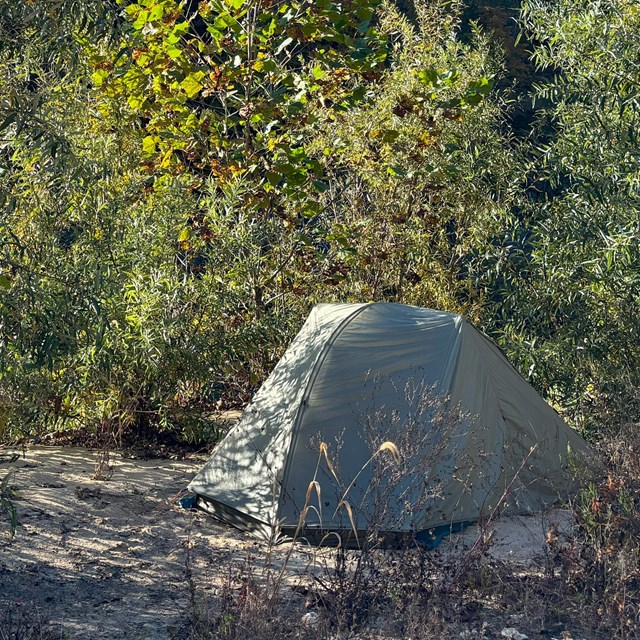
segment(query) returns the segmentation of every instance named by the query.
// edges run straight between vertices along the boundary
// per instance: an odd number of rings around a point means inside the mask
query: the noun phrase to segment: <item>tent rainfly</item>
[[[586,452],[586,444],[512,367],[499,349],[459,315],[392,303],[318,305],[235,426],[222,441],[188,487],[197,495],[197,505],[225,522],[269,539],[294,532],[315,540],[336,533],[344,541],[375,533],[388,542],[412,535],[428,544],[450,531],[497,512],[523,513],[541,510],[562,498],[574,487],[568,467],[571,460]]]

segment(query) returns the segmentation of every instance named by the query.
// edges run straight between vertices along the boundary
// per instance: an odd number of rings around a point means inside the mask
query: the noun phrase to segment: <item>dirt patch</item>
[[[241,589],[248,573],[275,576],[287,557],[284,585],[293,585],[303,576],[326,574],[332,570],[332,551],[296,546],[290,557],[288,544],[271,548],[247,535],[221,525],[203,513],[183,510],[176,503],[205,459],[202,455],[183,460],[135,460],[112,456],[113,473],[108,481],[93,480],[99,453],[83,449],[35,447],[21,453],[17,459],[5,450],[0,457],[0,480],[11,470],[10,484],[18,522],[15,538],[7,536],[6,516],[0,519],[0,611],[37,613],[48,620],[61,637],[72,639],[168,639],[176,636],[193,601],[195,587],[199,598],[210,596],[212,603],[223,588]],[[545,565],[545,537],[552,521],[558,530],[570,528],[570,520],[565,512],[554,512],[548,517],[511,518],[492,523],[488,532],[473,526],[442,544],[438,554],[467,554],[482,536],[491,535],[491,544],[484,550],[487,558],[521,564],[531,569]],[[302,616],[305,611],[303,597],[294,607]]]
[[[113,458],[114,472],[109,481],[101,482],[92,479],[98,454],[84,449],[32,448],[15,461],[0,464],[0,479],[9,470],[13,471],[9,484],[13,491],[18,523],[15,537],[10,541],[4,531],[0,532],[0,610],[36,609],[47,619],[64,630],[65,638],[168,638],[172,627],[178,626],[188,603],[186,564],[188,547],[193,578],[201,589],[213,588],[217,579],[243,562],[256,545],[254,540],[218,524],[203,514],[182,509],[175,504],[204,460],[200,458],[178,461]]]

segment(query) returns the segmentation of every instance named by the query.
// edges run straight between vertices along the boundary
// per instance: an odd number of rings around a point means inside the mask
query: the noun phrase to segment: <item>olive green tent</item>
[[[244,412],[240,421],[217,446],[208,462],[190,484],[199,506],[224,521],[270,539],[279,532],[292,533],[299,525],[301,535],[317,538],[331,531],[348,538],[351,532],[372,532],[389,537],[435,533],[499,512],[520,513],[540,510],[561,498],[573,487],[567,463],[587,450],[584,442],[510,365],[500,350],[460,315],[391,303],[325,304],[316,306],[289,348]]]

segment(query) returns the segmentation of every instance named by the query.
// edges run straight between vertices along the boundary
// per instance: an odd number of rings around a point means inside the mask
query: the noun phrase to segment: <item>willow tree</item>
[[[637,337],[640,300],[640,165],[638,161],[640,150],[640,67],[637,62],[640,48],[640,15],[635,1],[594,2],[582,0],[557,0],[551,3],[534,0],[523,4],[522,24],[526,34],[536,43],[532,59],[553,78],[537,87],[536,97],[541,108],[535,133],[537,152],[531,156],[534,168],[530,181],[534,198],[530,207],[532,259],[511,321],[513,329],[539,354],[530,360],[533,372],[584,427],[602,423],[616,426],[640,416],[638,395],[640,356]]]

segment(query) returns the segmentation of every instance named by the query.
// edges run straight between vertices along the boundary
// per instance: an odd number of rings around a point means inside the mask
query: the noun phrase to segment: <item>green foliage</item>
[[[408,19],[393,3],[365,0],[315,2],[248,0],[56,2],[55,20],[49,3],[0,1],[0,437],[11,438],[70,426],[118,434],[173,427],[192,440],[206,432],[210,411],[230,403],[242,404],[272,368],[314,302],[392,300],[463,312],[499,341],[524,374],[580,427],[617,426],[638,412],[637,308],[639,304],[637,87],[638,11],[630,0],[604,4],[576,0],[528,1],[522,11],[523,35],[534,44],[533,59],[550,79],[536,88],[537,119],[529,136],[512,137],[507,122],[518,95],[504,89],[510,82],[492,36],[473,25],[460,27],[465,5],[416,1]]]
[[[491,90],[501,67],[485,38],[477,31],[466,45],[458,39],[457,15],[450,6],[419,3],[416,27],[389,6],[381,21],[381,28],[395,44],[390,67],[376,86],[370,101],[317,126],[314,147],[325,165],[332,188],[325,195],[326,218],[332,226],[333,253],[340,270],[333,278],[343,284],[334,295],[360,300],[392,300],[468,313],[477,319],[486,301],[471,277],[477,253],[508,224],[516,176],[510,161],[509,138],[498,131],[503,125],[501,106]]]
[[[118,56],[95,54],[93,80],[108,96],[125,99],[134,116],[145,120],[143,147],[150,171],[189,172],[197,183],[212,176],[220,187],[239,177],[244,183],[237,206],[258,216],[285,215],[290,208],[311,218],[320,210],[315,192],[320,189],[321,167],[305,151],[305,125],[316,118],[318,110],[344,111],[365,95],[366,81],[379,75],[386,56],[386,43],[371,24],[378,0],[353,0],[346,4],[329,0],[310,4],[296,0],[282,2],[215,0],[198,2],[190,11],[174,0],[146,1],[125,6],[130,25]]]
[[[99,39],[108,39],[114,34],[116,18],[111,3],[98,0],[59,0],[53,4],[45,2],[30,2],[26,0],[0,0],[0,76],[2,84],[0,103],[0,134],[2,141],[0,152],[5,156],[10,156],[6,136],[19,135],[22,143],[38,153],[40,163],[55,164],[68,149],[63,131],[50,119],[44,104],[53,87],[60,86],[65,78],[72,83],[77,81],[75,74],[82,73],[83,50],[79,42],[79,35],[86,32]],[[7,204],[5,192],[0,191],[0,206]]]
[[[3,81],[8,94],[21,76],[36,69],[42,81],[29,121],[5,120],[1,176],[6,207],[0,239],[0,416],[3,437],[12,439],[46,430],[82,426],[118,437],[150,428],[178,427],[186,438],[196,439],[206,432],[206,416],[229,396],[241,403],[271,368],[308,307],[296,268],[308,262],[309,244],[295,217],[315,209],[313,193],[325,187],[318,179],[310,193],[304,185],[320,165],[308,157],[301,143],[304,122],[292,110],[282,123],[250,123],[251,151],[241,152],[227,141],[246,132],[248,124],[229,114],[216,115],[215,106],[185,103],[196,95],[194,82],[213,83],[188,66],[200,61],[179,55],[181,68],[166,70],[138,64],[137,54],[128,61],[118,46],[145,37],[153,49],[156,30],[140,28],[140,17],[119,43],[105,38],[89,43],[80,25],[75,35],[76,52],[82,52],[72,74],[47,64],[42,43],[34,43],[34,57],[5,61]],[[270,109],[302,100],[300,81],[278,80],[289,66],[287,76],[318,79],[336,70],[341,82],[322,86],[340,91],[343,109],[354,99],[355,77],[378,64],[357,54],[371,30],[361,20],[374,12],[354,6],[350,19],[360,14],[360,43],[339,57],[327,55],[326,72],[312,59],[313,47],[303,52],[288,42],[274,55],[282,58],[270,89],[279,87]],[[150,107],[120,100],[136,93],[127,83],[139,68],[146,75],[180,75],[186,67],[189,72],[168,94],[149,92]],[[159,25],[182,29],[179,40],[168,43],[192,53],[195,40],[189,25],[196,17],[164,16]],[[318,15],[325,39],[348,37],[343,19],[327,4]],[[160,128],[155,112],[176,112],[175,122],[185,126],[152,147],[148,138]],[[237,100],[229,86],[244,77],[222,51],[213,51],[225,71],[226,102]],[[279,184],[271,174],[246,166],[246,160],[270,162],[285,177]],[[205,171],[193,158],[177,154],[191,144],[210,164]],[[265,211],[255,194],[268,194],[273,204]],[[198,140],[188,126],[195,119],[204,136]],[[227,127],[225,140],[211,134],[217,126]],[[256,46],[254,61],[267,59],[257,54],[274,39]],[[51,135],[41,134],[32,124],[45,123]],[[265,83],[274,71],[254,72]],[[311,21],[315,8],[297,18]],[[265,28],[262,12],[251,15]],[[101,82],[99,71],[115,70]],[[282,29],[293,20],[283,16]],[[201,128],[208,116],[212,128]]]
[[[637,415],[637,400],[633,400],[639,383],[640,355],[637,338],[637,310],[640,304],[640,254],[637,239],[640,233],[640,175],[637,162],[640,107],[637,88],[640,78],[637,66],[628,62],[638,53],[640,17],[635,2],[596,3],[568,0],[551,3],[527,2],[523,10],[523,27],[537,44],[533,58],[540,67],[556,71],[557,77],[537,87],[537,98],[542,104],[536,131],[539,140],[532,149],[532,193],[536,196],[528,207],[531,253],[528,274],[517,281],[516,304],[508,323],[527,340],[535,356],[530,365],[536,378],[585,427],[621,424]]]
[[[13,438],[67,426],[114,429],[120,432],[131,426],[182,424],[191,435],[199,413],[186,408],[203,385],[211,385],[210,369],[202,364],[219,343],[220,325],[198,324],[214,293],[195,282],[175,243],[184,209],[177,213],[176,202],[187,207],[194,202],[180,182],[169,178],[161,196],[154,196],[146,176],[139,171],[139,135],[90,109],[92,92],[80,67],[70,76],[60,75],[41,60],[39,75],[44,79],[33,120],[43,121],[62,143],[56,153],[49,145],[33,144],[34,128],[14,121],[6,126],[2,149],[0,178],[6,205],[0,227],[0,268],[3,277],[0,292],[0,424],[4,437]],[[3,79],[6,86],[27,69],[32,73],[37,61],[14,61]]]
[[[8,532],[10,537],[13,538],[16,532],[18,522],[17,517],[17,513],[14,503],[13,505],[14,492],[9,483],[11,478],[12,472],[7,472],[0,482],[0,515],[7,518],[8,522]]]

